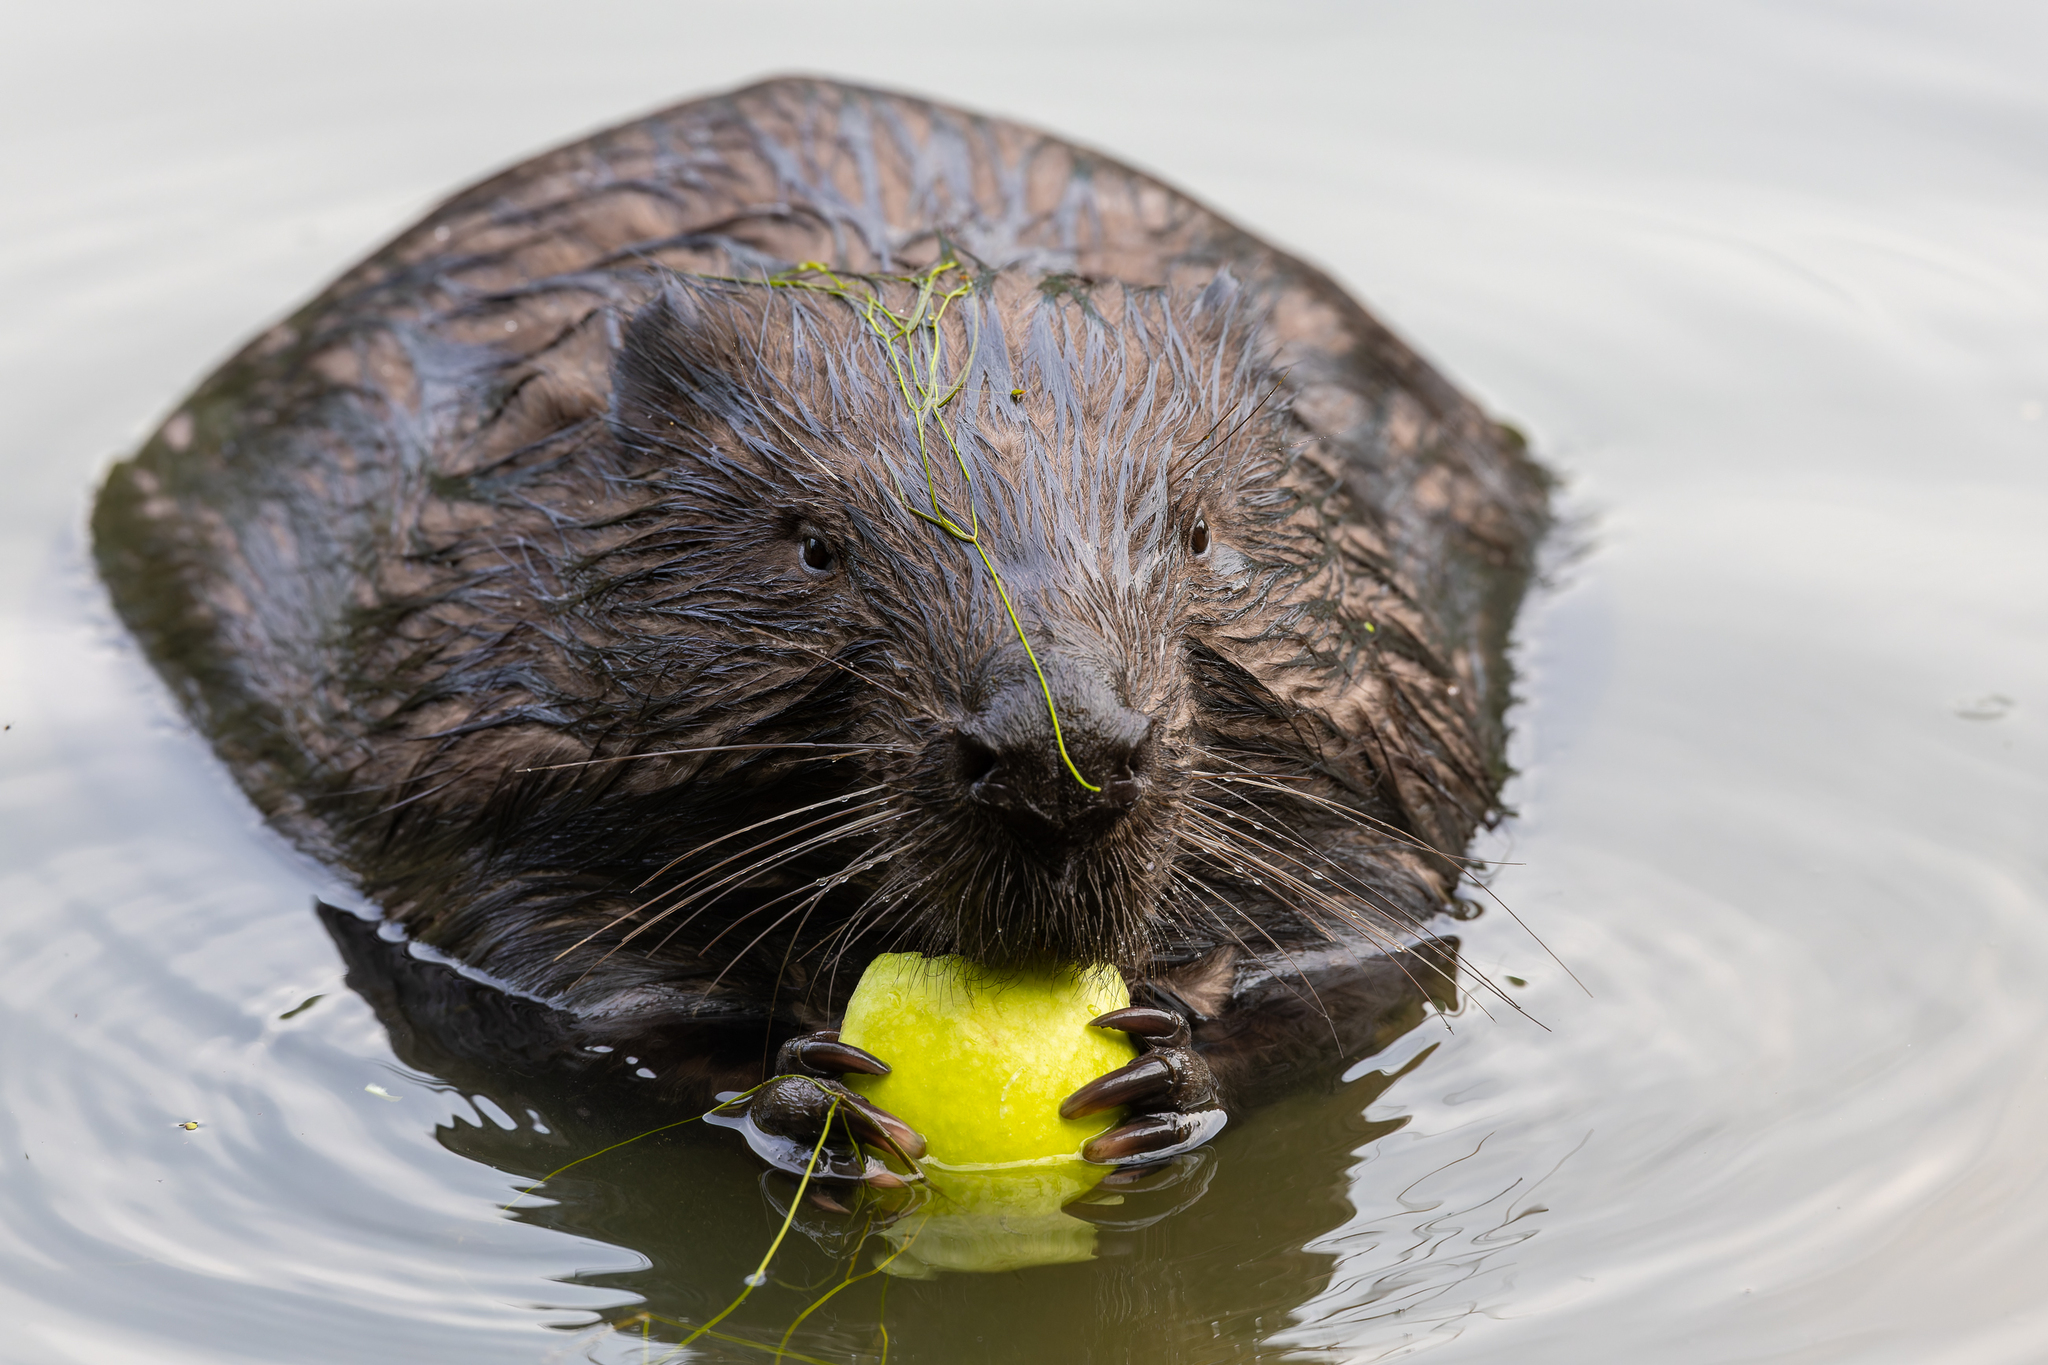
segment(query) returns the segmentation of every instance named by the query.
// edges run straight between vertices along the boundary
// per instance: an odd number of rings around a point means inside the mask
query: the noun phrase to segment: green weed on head
[[[777,274],[749,279],[732,276],[702,276],[719,282],[803,291],[832,298],[851,308],[883,346],[894,385],[912,420],[929,506],[920,509],[905,498],[905,510],[975,552],[993,585],[1039,682],[1061,761],[1077,783],[1092,793],[1102,790],[1081,774],[1068,752],[1050,685],[1005,584],[983,540],[970,472],[945,408],[961,393],[980,343],[978,315],[973,315],[968,355],[955,370],[945,366],[943,323],[954,302],[973,294],[977,281],[958,260],[949,256],[937,264],[913,274],[870,274],[840,271],[812,260]],[[965,515],[949,510],[942,500],[928,430],[937,430],[960,476],[959,502]],[[890,307],[883,290],[890,285],[907,291],[911,302],[903,308]]]

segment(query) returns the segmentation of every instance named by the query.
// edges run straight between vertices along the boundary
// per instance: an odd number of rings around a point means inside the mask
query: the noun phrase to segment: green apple
[[[1088,1027],[1090,1019],[1130,1004],[1128,990],[1119,972],[1105,965],[997,972],[960,959],[905,953],[878,956],[868,967],[849,1001],[841,1029],[841,1041],[868,1050],[892,1067],[888,1076],[849,1075],[846,1083],[909,1124],[926,1139],[929,1161],[953,1168],[1074,1159],[1081,1145],[1121,1119],[1120,1109],[1067,1121],[1058,1115],[1059,1102],[1078,1087],[1132,1060],[1138,1051],[1126,1033]]]

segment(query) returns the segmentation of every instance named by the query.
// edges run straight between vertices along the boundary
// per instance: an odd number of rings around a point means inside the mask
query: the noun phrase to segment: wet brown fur
[[[452,200],[228,363],[106,484],[94,520],[100,565],[124,617],[264,814],[421,940],[629,1045],[693,1021],[740,1020],[781,1033],[827,1021],[868,955],[905,946],[1010,961],[1049,955],[1114,960],[1254,1055],[1330,1044],[1243,1018],[1289,979],[1342,1001],[1330,945],[1358,962],[1410,941],[1453,894],[1464,844],[1496,811],[1508,684],[1502,650],[1545,520],[1545,479],[1520,446],[1325,278],[1136,171],[1018,126],[827,81],[783,80],[678,107],[533,160]],[[1142,800],[1106,833],[1055,856],[1022,841],[961,799],[956,733],[1017,699],[1032,677],[991,581],[971,551],[905,511],[925,504],[915,431],[874,335],[842,300],[752,283],[804,260],[900,276],[952,257],[977,281],[941,331],[948,365],[969,381],[948,412],[969,463],[986,538],[1090,772],[1092,739],[1118,706],[1153,720]],[[680,1097],[736,1078],[680,1062],[662,1074]],[[935,438],[941,499],[964,516],[965,488]],[[831,575],[798,565],[807,536],[834,547]],[[1205,517],[1216,550],[1191,556],[1188,527]]]

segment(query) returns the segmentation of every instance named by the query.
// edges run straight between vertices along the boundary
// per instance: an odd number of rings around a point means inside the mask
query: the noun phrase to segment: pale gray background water
[[[0,54],[0,802],[0,1359],[33,1363],[638,1360],[639,1347],[573,1325],[724,1301],[738,1270],[695,1271],[690,1248],[766,1237],[745,1163],[682,1151],[605,1187],[572,1231],[500,1215],[516,1178],[459,1152],[538,1138],[397,1065],[306,905],[341,892],[261,829],[120,635],[85,564],[81,528],[93,482],[215,361],[444,194],[492,167],[656,104],[792,67],[885,82],[1044,124],[1144,164],[1333,271],[1546,453],[1592,548],[1523,618],[1516,822],[1489,847],[1519,862],[1497,884],[1592,990],[1582,995],[1499,913],[1472,924],[1467,943],[1551,1028],[1473,1015],[1402,1041],[1391,1061],[1444,1045],[1368,1107],[1356,1088],[1251,1119],[1225,1137],[1217,1193],[1126,1263],[892,1290],[893,1360],[1330,1360],[2015,1362],[2048,1359],[2048,181],[2048,8],[2024,3],[904,4],[15,5]],[[872,1301],[834,1316],[810,1350],[872,1341]],[[1370,1144],[1360,1115],[1409,1125]]]

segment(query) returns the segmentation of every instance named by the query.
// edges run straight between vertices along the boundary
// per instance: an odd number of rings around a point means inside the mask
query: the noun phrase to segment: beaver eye
[[[1189,532],[1187,541],[1189,553],[1197,558],[1207,555],[1211,545],[1211,536],[1205,517],[1199,517]]]
[[[836,560],[831,548],[825,539],[815,534],[804,535],[800,543],[800,559],[804,568],[811,573],[822,575],[831,572],[835,566]]]

